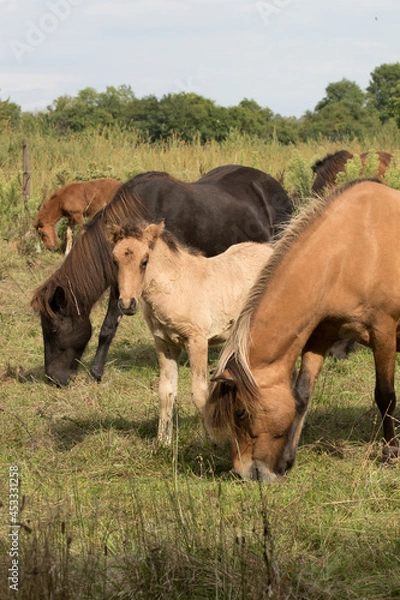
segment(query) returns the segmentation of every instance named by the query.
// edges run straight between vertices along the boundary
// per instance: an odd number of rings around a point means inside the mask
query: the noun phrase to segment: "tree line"
[[[107,87],[105,92],[98,92],[90,87],[83,89],[75,96],[64,95],[59,97],[44,111],[33,113],[23,112],[18,105],[8,100],[0,100],[0,127],[21,128],[28,134],[31,127],[39,128],[43,134],[52,132],[60,135],[92,129],[102,130],[111,126],[134,131],[140,140],[153,142],[166,140],[174,136],[188,142],[199,140],[203,143],[213,140],[222,142],[232,131],[266,140],[275,139],[284,144],[295,143],[324,137],[336,141],[358,138],[362,139],[378,129],[383,124],[391,121],[400,129],[400,62],[378,66],[371,74],[368,86],[364,92],[358,84],[345,78],[326,87],[325,94],[312,111],[308,111],[300,118],[282,116],[250,99],[243,99],[237,106],[221,107],[211,100],[194,93],[176,93],[164,95],[160,100],[153,95],[138,99],[130,86]]]

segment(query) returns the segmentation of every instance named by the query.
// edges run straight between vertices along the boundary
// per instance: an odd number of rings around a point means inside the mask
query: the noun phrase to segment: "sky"
[[[253,99],[261,106],[270,108],[276,115],[301,117],[324,97],[327,84],[345,79],[356,82],[364,91],[368,85],[371,72],[381,64],[400,62],[400,6],[397,0],[187,0],[0,0],[0,99],[15,102],[25,111],[43,110],[61,95],[73,96],[88,86],[101,93],[109,86],[129,85],[138,99],[152,94],[159,98],[168,93],[192,92],[213,100],[220,106],[235,106],[244,98]]]

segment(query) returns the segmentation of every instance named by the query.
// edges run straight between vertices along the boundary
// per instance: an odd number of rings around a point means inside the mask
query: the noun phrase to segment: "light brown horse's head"
[[[160,236],[164,228],[164,222],[157,224],[151,224],[144,227],[140,227],[133,229],[113,225],[109,228],[108,233],[110,241],[114,244],[113,254],[115,262],[118,268],[119,306],[122,313],[126,315],[133,315],[137,312],[138,303],[143,291],[144,278],[151,253],[159,236]]]
[[[58,248],[58,242],[54,223],[50,222],[46,222],[46,223],[42,220],[40,212],[39,212],[33,224],[33,226],[36,230],[47,249],[51,251],[56,251]]]
[[[290,383],[286,386],[268,386],[268,389],[264,389],[261,381],[255,384],[235,361],[230,360],[224,372],[216,377],[211,384],[209,397],[204,410],[204,419],[212,437],[217,439],[227,435],[231,441],[233,470],[244,479],[271,481],[283,476],[294,464],[297,445],[295,430],[296,422],[296,403],[291,391]]]

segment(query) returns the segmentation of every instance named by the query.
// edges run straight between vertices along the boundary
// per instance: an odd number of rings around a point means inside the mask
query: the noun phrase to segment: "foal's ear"
[[[143,236],[148,240],[149,244],[154,243],[158,238],[164,230],[165,226],[164,220],[157,224],[151,224],[146,227],[143,233]]]
[[[116,244],[119,240],[123,238],[123,228],[118,225],[110,223],[106,223],[106,227],[105,225],[107,239],[113,244]]]

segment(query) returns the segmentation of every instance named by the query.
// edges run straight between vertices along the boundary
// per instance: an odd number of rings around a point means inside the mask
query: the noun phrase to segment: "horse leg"
[[[396,404],[396,399],[394,385],[395,368],[396,348],[397,344],[396,335],[396,325],[389,319],[386,327],[381,325],[374,330],[371,335],[371,345],[374,356],[376,376],[375,397],[375,401],[379,409],[382,416],[383,437],[385,444],[383,450],[383,460],[387,461],[393,458],[400,456],[399,444],[396,438],[394,420],[393,416]]]
[[[295,399],[296,413],[288,435],[287,443],[278,463],[277,468],[283,473],[290,469],[294,464],[300,437],[302,431],[312,395],[317,378],[322,368],[325,356],[332,343],[332,339],[327,336],[321,335],[321,332],[316,332],[309,340],[303,351],[300,369],[293,388],[293,392]]]
[[[68,221],[66,232],[66,243],[65,256],[67,256],[70,252],[72,248],[73,238],[73,233],[75,222],[74,218],[69,218]]]
[[[100,382],[104,371],[104,367],[110,345],[115,335],[117,328],[122,316],[122,314],[118,306],[119,291],[116,285],[110,287],[110,294],[107,312],[100,331],[98,344],[95,356],[90,368],[90,374],[96,381]]]
[[[191,373],[191,398],[202,416],[208,393],[208,384],[207,380],[208,364],[208,341],[206,338],[198,336],[192,336],[187,342],[186,346],[189,357]],[[204,437],[204,427],[202,422],[201,429],[202,436]]]
[[[179,358],[181,351],[179,347],[169,344],[155,335],[154,341],[160,368],[159,391],[159,403],[160,409],[157,440],[162,444],[171,445],[172,441],[173,421],[173,407],[177,395],[178,385],[178,380]]]

